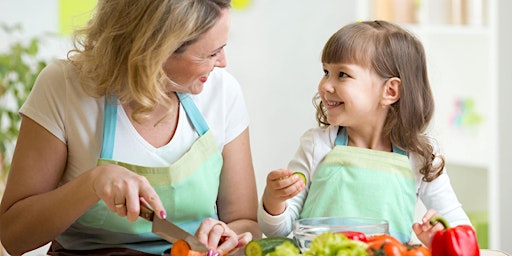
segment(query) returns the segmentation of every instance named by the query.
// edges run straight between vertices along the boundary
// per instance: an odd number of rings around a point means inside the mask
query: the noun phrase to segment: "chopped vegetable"
[[[291,175],[295,174],[297,175],[303,180],[304,184],[308,184],[306,182],[307,180],[305,174],[301,172],[295,172]]]
[[[285,241],[285,242],[277,246],[276,246],[274,251],[267,254],[264,256],[296,256],[300,255],[300,252],[298,248],[295,244],[288,241]]]
[[[340,233],[344,235],[349,239],[358,241],[367,242],[367,238],[366,236],[363,232],[353,231],[341,231],[336,233]]]
[[[367,251],[368,255],[375,256],[385,255],[386,256],[403,256],[406,252],[406,247],[397,239],[390,235],[384,234],[385,235],[380,235],[368,237],[367,245],[369,246]]]
[[[245,248],[245,256],[264,256],[273,251],[280,245],[287,242],[291,247],[295,247],[299,251],[297,247],[292,239],[284,237],[269,237],[250,241]],[[282,255],[287,255],[286,253]]]
[[[431,256],[431,250],[426,247],[420,244],[406,244],[407,251],[405,255],[406,256]]]
[[[173,245],[171,249],[170,256],[205,256],[205,253],[203,253],[191,250],[191,249],[187,242],[183,240],[177,240]]]
[[[354,256],[363,256],[367,255],[366,250],[367,246],[364,242],[353,240],[348,239],[345,235],[328,231],[314,238],[310,245],[310,249],[306,251],[304,255],[309,256],[335,256],[339,255]]]

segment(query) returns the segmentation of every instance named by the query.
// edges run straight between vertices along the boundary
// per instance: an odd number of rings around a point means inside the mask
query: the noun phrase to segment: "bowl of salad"
[[[319,217],[317,218],[306,218],[295,221],[293,228],[293,236],[302,253],[306,251],[310,248],[310,244],[316,236],[329,231],[333,233],[341,233],[350,238],[358,241],[358,234],[364,233],[365,237],[385,234],[389,234],[389,225],[388,221],[384,219],[364,217]]]

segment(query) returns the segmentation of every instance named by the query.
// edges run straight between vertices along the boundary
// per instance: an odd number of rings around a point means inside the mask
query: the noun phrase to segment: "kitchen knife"
[[[203,244],[194,236],[182,229],[178,226],[167,220],[156,217],[154,211],[149,208],[142,203],[140,205],[140,212],[139,216],[149,221],[152,221],[152,232],[156,234],[162,238],[174,244],[178,240],[183,240],[188,243],[188,244],[193,251],[202,252],[207,252],[210,250]]]

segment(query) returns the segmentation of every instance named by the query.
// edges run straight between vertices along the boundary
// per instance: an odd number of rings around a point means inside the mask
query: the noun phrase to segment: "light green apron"
[[[407,155],[400,149],[393,147],[393,152],[387,152],[347,146],[348,138],[345,128],[340,127],[337,135],[335,148],[329,152],[319,166],[313,177],[308,195],[301,213],[300,218],[343,216],[352,217],[365,217],[382,218],[389,221],[390,234],[403,242],[409,242],[412,232],[412,226],[416,201],[416,192],[413,174]]]
[[[216,203],[219,185],[219,181],[223,160],[213,134],[201,114],[188,94],[178,94],[182,104],[199,137],[185,154],[169,167],[145,167],[112,160],[117,114],[117,106],[110,104],[109,99],[105,101],[104,128],[104,134],[102,150],[98,165],[113,163],[125,167],[134,172],[147,178],[158,194],[167,212],[167,218],[193,235],[201,223],[206,217],[218,218],[216,210]],[[172,245],[167,242],[151,232],[151,222],[140,218],[135,222],[129,222],[126,218],[122,218],[108,209],[103,201],[99,202],[78,219],[72,226],[56,239],[64,248],[79,250],[89,250],[105,248],[122,247],[153,254],[161,254]]]

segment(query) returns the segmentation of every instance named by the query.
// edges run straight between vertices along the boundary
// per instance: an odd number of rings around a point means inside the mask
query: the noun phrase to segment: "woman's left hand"
[[[206,218],[201,224],[195,235],[198,239],[210,249],[222,255],[230,254],[235,252],[239,249],[244,247],[248,242],[252,240],[252,235],[248,232],[238,235],[236,232],[229,228],[227,224],[221,221],[211,218]]]

